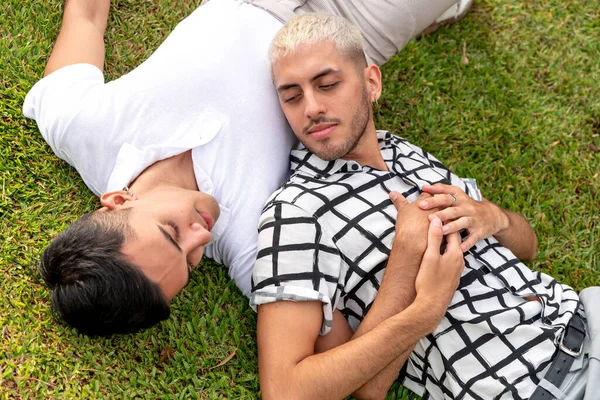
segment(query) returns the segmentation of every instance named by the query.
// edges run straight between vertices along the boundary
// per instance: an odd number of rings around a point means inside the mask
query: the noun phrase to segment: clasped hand
[[[429,215],[429,220],[435,217],[439,218],[443,224],[443,231],[445,235],[465,230],[468,234],[461,244],[461,250],[466,253],[477,241],[494,235],[509,226],[509,219],[505,212],[498,206],[484,199],[481,203],[472,199],[459,187],[439,183],[432,186],[423,186],[422,191],[433,196],[418,200],[418,206],[423,210],[437,210]]]
[[[419,257],[416,264],[415,290],[421,304],[425,305],[424,309],[431,317],[424,319],[432,324],[432,331],[443,315],[458,285],[464,265],[463,255],[460,246],[460,236],[458,232],[452,232],[444,234],[441,220],[435,214],[442,211],[442,207],[434,207],[424,210],[417,205],[421,202],[435,199],[428,193],[422,193],[416,202],[410,203],[401,195],[396,192],[391,192],[390,197],[398,211],[396,230],[396,242],[394,246],[399,245],[403,247],[404,258],[414,256]],[[440,251],[444,235],[446,239],[446,246]]]

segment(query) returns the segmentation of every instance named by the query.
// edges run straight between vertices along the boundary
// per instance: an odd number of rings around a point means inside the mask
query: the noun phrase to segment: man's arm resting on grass
[[[368,382],[390,364],[411,350],[417,340],[432,331],[437,325],[454,293],[464,264],[457,234],[449,235],[447,250],[444,255],[438,254],[442,238],[441,221],[435,219],[439,225],[431,224],[428,246],[415,283],[417,295],[415,302],[401,312],[386,319],[369,331],[339,346],[315,355],[315,346],[323,319],[322,303],[318,302],[296,302],[283,301],[261,305],[258,309],[258,332],[259,370],[262,393],[265,399],[285,397],[290,399],[303,398],[344,398]]]
[[[509,249],[521,260],[533,260],[537,253],[538,241],[534,230],[525,218],[521,214],[508,210],[502,208],[496,205],[501,211],[505,213],[508,218],[508,227],[496,233],[494,236],[503,246]],[[484,200],[484,202],[489,200]]]
[[[64,7],[64,12],[61,29],[45,69],[44,76],[66,66],[79,63],[86,63],[94,65],[103,71],[105,53],[104,38],[110,6],[110,0],[67,0]]]

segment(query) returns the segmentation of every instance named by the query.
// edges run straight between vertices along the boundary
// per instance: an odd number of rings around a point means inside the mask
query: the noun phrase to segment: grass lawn
[[[476,178],[485,196],[507,208],[522,212],[536,229],[541,247],[531,268],[541,270],[578,289],[600,284],[598,244],[600,235],[600,10],[596,2],[566,2],[555,0],[478,0],[464,21],[410,44],[383,68],[385,87],[377,117],[377,127],[390,129],[432,152],[459,174]],[[54,321],[49,312],[48,293],[35,266],[45,244],[80,214],[94,210],[99,204],[72,168],[52,154],[33,122],[25,119],[20,111],[26,92],[40,78],[60,25],[60,0],[0,0],[0,10],[0,214],[0,398],[257,398],[258,388],[254,314],[220,265],[207,261],[192,274],[192,282],[172,303],[172,317],[161,325],[137,335],[100,339],[89,339]],[[111,80],[130,70],[147,58],[178,22],[200,4],[200,0],[166,1],[114,0],[108,28],[106,73]],[[409,398],[400,387],[395,385],[388,398]]]

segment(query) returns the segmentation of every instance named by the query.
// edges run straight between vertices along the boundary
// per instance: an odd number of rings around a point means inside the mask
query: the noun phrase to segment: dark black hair
[[[152,326],[165,319],[170,315],[170,309],[158,285],[147,278],[140,269],[128,261],[120,251],[127,237],[134,236],[127,223],[130,210],[109,210],[95,212],[84,215],[58,235],[43,252],[39,268],[46,282],[52,289],[52,309],[57,316],[83,334],[94,336],[109,336],[113,334],[133,333]]]

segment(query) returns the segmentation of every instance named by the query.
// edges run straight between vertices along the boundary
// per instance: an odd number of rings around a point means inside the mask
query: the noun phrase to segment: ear
[[[101,196],[100,201],[103,207],[98,211],[104,211],[116,209],[122,207],[127,201],[131,201],[135,200],[134,196],[128,194],[124,191],[114,191],[105,193]]]
[[[378,100],[381,95],[382,89],[382,75],[380,70],[378,66],[373,63],[365,68],[364,73],[364,77],[369,93],[369,101],[374,102]]]

